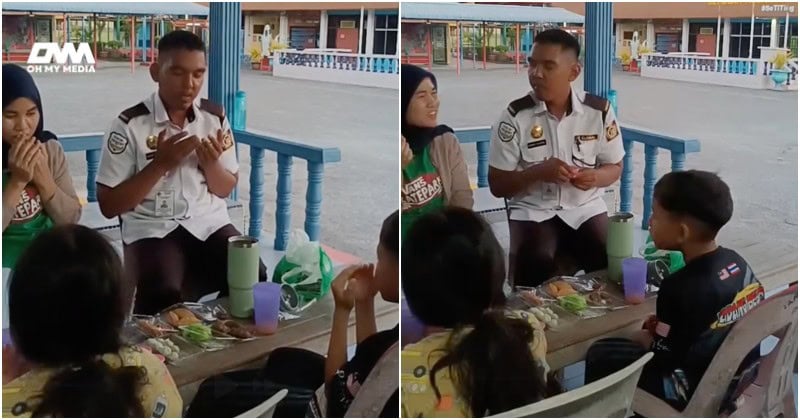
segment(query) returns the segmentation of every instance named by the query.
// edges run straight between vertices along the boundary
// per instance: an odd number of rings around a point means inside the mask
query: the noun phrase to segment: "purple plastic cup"
[[[642,303],[645,298],[645,294],[647,287],[647,261],[641,258],[625,258],[622,263],[623,287],[625,299],[628,303],[635,304]]]
[[[255,326],[257,331],[262,334],[271,334],[276,332],[278,328],[280,306],[281,290],[280,284],[272,282],[259,282],[253,287],[254,301],[254,310]]]

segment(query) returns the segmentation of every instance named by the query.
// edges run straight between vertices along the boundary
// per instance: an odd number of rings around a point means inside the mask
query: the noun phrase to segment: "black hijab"
[[[413,126],[407,123],[406,118],[407,110],[415,92],[424,79],[429,78],[435,87],[438,86],[435,76],[431,73],[415,65],[403,64],[401,67],[401,133],[405,138],[415,155],[420,153],[434,138],[448,132],[453,132],[453,129],[445,125],[440,125],[434,128]]]
[[[4,109],[15,100],[21,98],[28,98],[36,104],[40,116],[38,125],[33,136],[43,143],[56,138],[54,134],[48,131],[43,131],[43,123],[44,119],[41,99],[39,91],[30,73],[25,69],[19,66],[12,64],[3,64],[2,69],[2,107]],[[8,154],[11,146],[4,141],[2,144],[2,167],[4,171],[8,166]]]

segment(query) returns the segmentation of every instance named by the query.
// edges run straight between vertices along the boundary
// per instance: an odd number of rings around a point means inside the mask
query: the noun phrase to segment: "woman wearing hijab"
[[[32,77],[24,68],[11,64],[4,64],[2,72],[3,87],[2,158],[3,207],[2,264],[3,268],[13,268],[19,255],[36,236],[56,225],[74,223],[80,219],[81,207],[68,170],[65,154],[55,135],[43,129],[44,124],[41,97]]]
[[[402,236],[414,221],[426,213],[447,206],[454,206],[472,209],[473,199],[467,169],[458,140],[450,127],[438,124],[437,116],[440,102],[438,98],[436,77],[431,73],[415,65],[401,65],[401,102],[402,162]]]

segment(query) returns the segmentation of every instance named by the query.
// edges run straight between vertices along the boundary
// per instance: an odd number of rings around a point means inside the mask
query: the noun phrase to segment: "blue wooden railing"
[[[307,161],[308,178],[306,194],[306,216],[304,226],[306,232],[313,241],[319,240],[324,165],[341,161],[339,148],[320,148],[277,138],[252,130],[244,131],[234,130],[235,139],[240,144],[245,144],[250,147],[251,167],[250,180],[250,219],[248,234],[257,238],[261,236],[262,225],[264,182],[264,171],[263,166],[265,150],[277,153],[278,169],[276,207],[276,224],[274,246],[275,250],[286,250],[291,224],[291,176],[293,160],[297,158]],[[85,151],[87,164],[87,198],[89,202],[96,202],[96,177],[100,161],[103,133],[90,133],[61,136],[60,140],[65,152],[78,152]]]
[[[684,139],[650,131],[628,125],[622,125],[623,144],[626,152],[623,162],[623,168],[620,185],[620,210],[630,212],[632,208],[633,168],[634,143],[644,144],[645,158],[643,206],[642,229],[646,229],[652,209],[652,198],[653,190],[657,177],[657,160],[659,149],[663,149],[669,151],[671,155],[671,171],[683,170],[687,153],[700,152],[700,144],[698,140],[692,139]],[[491,127],[471,127],[454,130],[461,144],[475,143],[478,154],[477,176],[479,188],[488,187],[489,144],[491,136]]]

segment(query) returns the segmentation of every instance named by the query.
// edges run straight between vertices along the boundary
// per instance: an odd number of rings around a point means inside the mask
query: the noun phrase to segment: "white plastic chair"
[[[653,353],[649,352],[627,367],[606,377],[574,390],[522,407],[492,416],[496,418],[516,418],[539,417],[559,418],[566,417],[594,417],[607,418],[616,417],[620,418],[627,417],[632,414],[631,407],[639,379],[644,365],[653,357]]]
[[[237,418],[271,418],[273,415],[277,404],[286,397],[288,393],[288,389],[282,389],[276,393],[271,397],[262,403],[255,407],[235,417]]]

